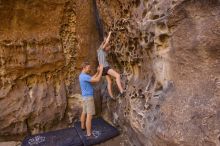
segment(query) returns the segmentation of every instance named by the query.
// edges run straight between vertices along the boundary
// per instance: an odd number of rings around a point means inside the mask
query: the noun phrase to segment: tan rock
[[[98,5],[106,30],[111,30],[114,32],[111,42],[113,51],[109,56],[111,61],[111,65],[116,67],[127,79],[126,87],[127,87],[126,97],[118,99],[116,103],[109,103],[110,105],[104,114],[107,119],[112,118],[113,122],[122,126],[129,136],[131,140],[135,145],[158,146],[175,146],[179,145],[186,146],[198,146],[203,145],[212,146],[219,144],[219,96],[219,83],[220,53],[219,49],[220,43],[220,36],[218,31],[220,22],[220,4],[218,0],[208,1],[199,0],[195,1],[179,0],[181,1],[167,0],[136,0],[132,1],[120,0],[113,0],[109,1],[99,0]]]
[[[21,146],[21,143],[19,142],[0,142],[0,146]]]
[[[111,41],[112,48],[108,58],[112,67],[122,74],[123,83],[126,88],[126,96],[120,98],[115,102],[102,97],[102,91],[106,92],[106,87],[104,83],[95,86],[95,100],[98,114],[102,113],[104,118],[117,126],[121,126],[133,144],[139,146],[210,146],[219,145],[220,109],[220,70],[219,32],[220,16],[220,5],[219,0],[178,0],[99,0],[97,3],[106,33],[110,29],[114,32]],[[86,59],[92,62],[93,68],[97,66],[96,51],[100,43],[96,25],[92,1],[71,0],[47,1],[13,1],[1,0],[0,5],[0,41],[0,140],[17,138],[26,135],[29,131],[33,134],[54,129],[63,128],[79,118],[81,110],[81,102],[78,78],[82,61]],[[15,141],[1,144],[16,145]],[[115,95],[117,90],[114,85]]]
[[[73,95],[72,95],[68,97],[68,101],[66,102],[68,102],[66,111],[66,115],[68,120],[68,123],[72,123],[77,120],[79,120],[80,115],[82,111],[82,98],[80,94],[75,94]]]
[[[80,65],[85,58],[88,58],[95,67],[96,61],[96,51],[99,38],[95,26],[94,16],[92,12],[92,1],[85,2],[83,7],[78,7],[82,4],[81,1],[69,0],[63,0],[53,1],[49,0],[31,1],[10,1],[4,0],[0,2],[0,18],[1,22],[0,29],[0,124],[0,138],[1,142],[5,138],[13,140],[14,136],[18,137],[26,135],[29,131],[33,134],[41,132],[67,127],[69,122],[77,118],[80,110],[78,98],[72,98],[68,99],[69,95],[80,93],[78,79],[78,75],[80,71]],[[66,121],[65,115],[69,114],[69,121]]]

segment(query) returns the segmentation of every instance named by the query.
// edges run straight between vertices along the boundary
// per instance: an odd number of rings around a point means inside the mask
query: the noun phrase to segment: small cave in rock
[[[170,37],[166,34],[160,34],[159,37],[159,41],[162,43],[167,43],[167,42],[169,38]]]
[[[133,3],[136,8],[141,4],[141,0],[134,0]]]

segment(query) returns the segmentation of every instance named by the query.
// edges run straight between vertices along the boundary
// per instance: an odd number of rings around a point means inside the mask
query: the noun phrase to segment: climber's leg
[[[116,82],[118,87],[120,91],[120,93],[123,93],[124,90],[123,90],[120,77],[120,74],[113,70],[114,69],[109,69],[107,73],[109,74],[107,75],[110,75],[116,78]]]
[[[109,75],[106,75],[107,85],[108,92],[111,97],[112,98],[113,98],[112,87],[112,83],[111,79]]]

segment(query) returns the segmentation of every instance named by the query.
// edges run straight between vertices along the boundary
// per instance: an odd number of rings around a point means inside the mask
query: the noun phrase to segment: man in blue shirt
[[[83,110],[81,116],[81,127],[84,131],[86,125],[87,136],[92,136],[91,127],[92,117],[95,113],[95,108],[93,94],[94,93],[93,88],[91,83],[99,82],[101,78],[103,70],[103,65],[100,65],[98,68],[97,72],[94,76],[90,76],[88,73],[90,72],[90,65],[88,62],[84,62],[82,65],[82,71],[80,75],[79,76],[79,80],[82,94],[83,102]]]

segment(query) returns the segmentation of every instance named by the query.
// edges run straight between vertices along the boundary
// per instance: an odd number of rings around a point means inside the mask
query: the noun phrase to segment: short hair
[[[86,67],[87,65],[91,65],[90,64],[88,61],[84,61],[81,66],[82,69]]]

